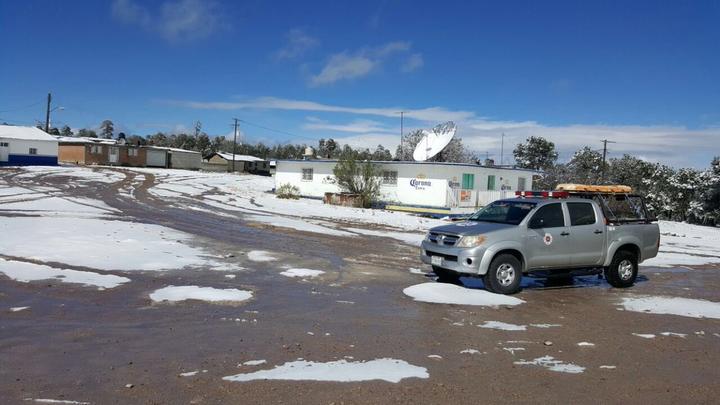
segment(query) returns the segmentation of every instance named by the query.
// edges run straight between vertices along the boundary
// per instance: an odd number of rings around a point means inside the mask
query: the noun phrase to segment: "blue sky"
[[[600,149],[602,139],[612,139],[611,157],[627,152],[668,164],[704,167],[720,150],[720,1],[671,2],[645,1],[490,2],[350,1],[305,2],[165,0],[155,1],[120,0],[114,1],[0,1],[0,121],[27,125],[44,118],[44,97],[52,90],[55,105],[65,109],[53,113],[53,123],[77,128],[97,126],[104,119],[112,119],[120,130],[139,135],[186,130],[198,119],[210,135],[230,135],[232,117],[280,131],[273,132],[243,123],[243,138],[249,141],[314,143],[317,139],[331,137],[353,145],[373,148],[379,143],[394,149],[399,139],[399,111],[406,111],[405,128],[427,128],[450,118],[458,123],[458,136],[476,152],[500,159],[501,133],[506,133],[504,162],[510,161],[512,145],[531,135],[545,136],[557,143],[563,161],[584,144]]]

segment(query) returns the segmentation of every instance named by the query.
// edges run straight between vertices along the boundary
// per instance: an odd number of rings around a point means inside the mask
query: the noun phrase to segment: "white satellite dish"
[[[418,143],[413,154],[413,159],[416,161],[425,161],[432,158],[443,150],[450,142],[454,136],[457,129],[455,123],[451,121],[435,126],[431,131],[423,130],[424,136]]]

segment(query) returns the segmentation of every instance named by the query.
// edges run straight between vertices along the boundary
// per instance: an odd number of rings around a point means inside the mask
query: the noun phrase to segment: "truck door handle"
[[[563,236],[567,236],[571,234],[570,233],[566,231],[564,231],[559,235]]]
[[[597,229],[593,232],[596,234],[601,234],[604,232],[601,230]]]

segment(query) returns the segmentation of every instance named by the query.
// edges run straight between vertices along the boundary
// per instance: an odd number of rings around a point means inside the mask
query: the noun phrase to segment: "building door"
[[[488,177],[487,186],[487,190],[490,191],[494,191],[495,189],[495,175],[489,175]]]
[[[112,164],[117,164],[119,160],[119,148],[117,147],[110,147],[109,150],[109,163]]]
[[[8,142],[0,141],[0,162],[7,162],[9,159],[9,144]]]

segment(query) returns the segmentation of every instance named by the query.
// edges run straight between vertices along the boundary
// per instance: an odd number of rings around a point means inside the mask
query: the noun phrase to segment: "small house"
[[[54,166],[58,164],[58,142],[56,138],[35,127],[0,125],[0,166],[20,166],[31,165]]]

